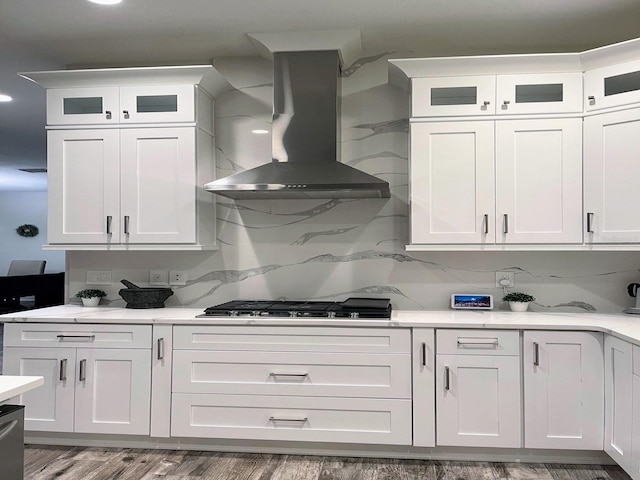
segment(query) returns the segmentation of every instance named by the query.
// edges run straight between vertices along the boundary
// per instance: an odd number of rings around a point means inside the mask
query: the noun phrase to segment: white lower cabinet
[[[632,437],[631,452],[632,460],[631,471],[628,472],[634,480],[640,480],[640,346],[634,345],[632,349],[633,364],[632,387],[632,397],[633,401],[632,414]]]
[[[173,338],[173,368],[171,418],[171,435],[181,437],[226,438],[393,444],[411,445],[411,346],[409,329],[261,327],[175,326]]]
[[[633,408],[632,395],[632,381],[633,373],[632,345],[625,341],[607,334],[605,338],[604,354],[605,376],[605,422],[604,451],[619,465],[627,472],[632,471],[631,445],[632,437],[632,412]]]
[[[437,446],[495,447],[512,447],[517,448],[521,446],[521,405],[519,331],[437,330],[436,381],[436,430]]]
[[[17,402],[26,406],[25,419],[25,429],[37,431],[149,435],[151,373],[151,326],[103,325],[20,324],[5,324],[4,373],[10,375],[38,375],[44,377],[44,386],[19,396]]]
[[[414,328],[412,341],[413,349],[412,367],[413,373],[413,445],[423,447],[435,447],[435,441],[435,379],[435,334],[433,328]]]
[[[525,331],[523,338],[524,404],[524,448],[531,448],[603,450],[604,397],[603,334],[591,332]]]

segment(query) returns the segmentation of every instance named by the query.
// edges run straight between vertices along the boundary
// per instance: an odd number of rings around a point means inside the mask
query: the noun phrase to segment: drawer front
[[[254,350],[252,351],[305,352],[383,353],[411,353],[410,329],[368,328],[299,327],[263,327],[259,326],[237,327],[211,326],[175,326],[174,331],[174,349],[241,351]]]
[[[130,348],[151,349],[151,325],[99,325],[12,323],[4,326],[4,344],[8,346],[31,347],[61,347]]]
[[[410,399],[411,395],[411,355],[342,354],[338,353],[258,352],[216,352],[180,350],[174,352],[172,391],[184,393],[213,393],[300,396],[402,398]]]
[[[485,355],[519,355],[520,351],[519,331],[479,330],[438,329],[436,333],[436,350],[437,354],[462,354]]]
[[[634,345],[633,346],[632,352],[633,362],[633,374],[638,375],[640,375],[640,346]]]
[[[173,437],[193,437],[328,442],[390,444],[411,445],[411,400],[391,400],[371,399],[290,397],[227,395],[174,394],[172,404],[171,433]]]

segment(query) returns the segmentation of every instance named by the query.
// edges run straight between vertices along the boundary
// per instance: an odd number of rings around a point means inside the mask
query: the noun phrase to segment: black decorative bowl
[[[124,280],[121,282],[130,287],[119,290],[119,294],[126,302],[126,308],[138,309],[159,308],[165,308],[164,301],[172,295],[173,295],[173,291],[169,288],[161,287],[140,287]]]

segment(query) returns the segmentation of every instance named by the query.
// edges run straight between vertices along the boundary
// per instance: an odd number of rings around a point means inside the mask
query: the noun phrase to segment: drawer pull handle
[[[594,213],[592,212],[588,212],[587,215],[587,229],[586,227],[587,233],[594,233],[593,228],[593,221]]]
[[[489,232],[489,216],[488,214],[484,214],[483,217],[483,232],[484,234],[488,234]]]
[[[273,416],[269,418],[269,421],[273,423],[280,422],[291,422],[303,424],[307,422],[308,422],[308,417],[298,418],[293,418],[273,417]]]
[[[460,346],[468,346],[466,345],[480,347],[486,346],[491,347],[497,347],[499,342],[498,343],[498,338],[463,338],[461,337],[457,339],[457,345]]]
[[[298,374],[290,373],[282,373],[272,372],[268,375],[271,377],[277,377],[298,378],[305,378],[309,376],[309,374],[307,373]]]
[[[107,215],[106,232],[108,234],[112,234],[112,230],[111,229],[113,217],[110,214],[108,217]]]
[[[164,351],[165,353],[164,346],[164,338],[158,338],[157,343],[157,360],[163,360],[164,358]]]
[[[56,335],[58,336],[56,337],[60,339],[60,341],[64,341],[66,339],[71,339],[76,340],[81,339],[85,339],[93,341],[95,340],[95,335]]]
[[[422,364],[422,366],[427,366],[426,349],[426,344],[424,341],[421,346]]]
[[[60,361],[60,365],[59,380],[62,381],[66,381],[67,379],[67,359],[61,359]]]
[[[82,381],[86,381],[86,365],[87,361],[88,360],[84,359],[80,361],[79,376],[79,381],[84,382]]]
[[[126,215],[125,217],[124,215],[124,232],[127,236],[128,235],[130,234],[129,227],[130,220],[130,216]]]
[[[447,365],[445,368],[444,382],[444,386],[445,390],[450,390],[450,369]]]
[[[509,232],[509,225],[508,214],[504,214],[503,217],[503,232],[504,234],[508,234]]]
[[[540,362],[539,353],[539,345],[537,342],[533,342],[534,355],[533,364],[534,366],[538,366],[540,365],[539,360]]]

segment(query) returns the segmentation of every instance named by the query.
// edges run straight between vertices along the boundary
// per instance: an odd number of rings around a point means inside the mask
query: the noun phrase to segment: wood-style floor
[[[390,459],[223,453],[212,452],[37,446],[28,446],[25,450],[25,480],[230,480],[495,480],[499,479],[574,480],[630,480],[618,466],[501,463],[483,462],[454,462]]]

